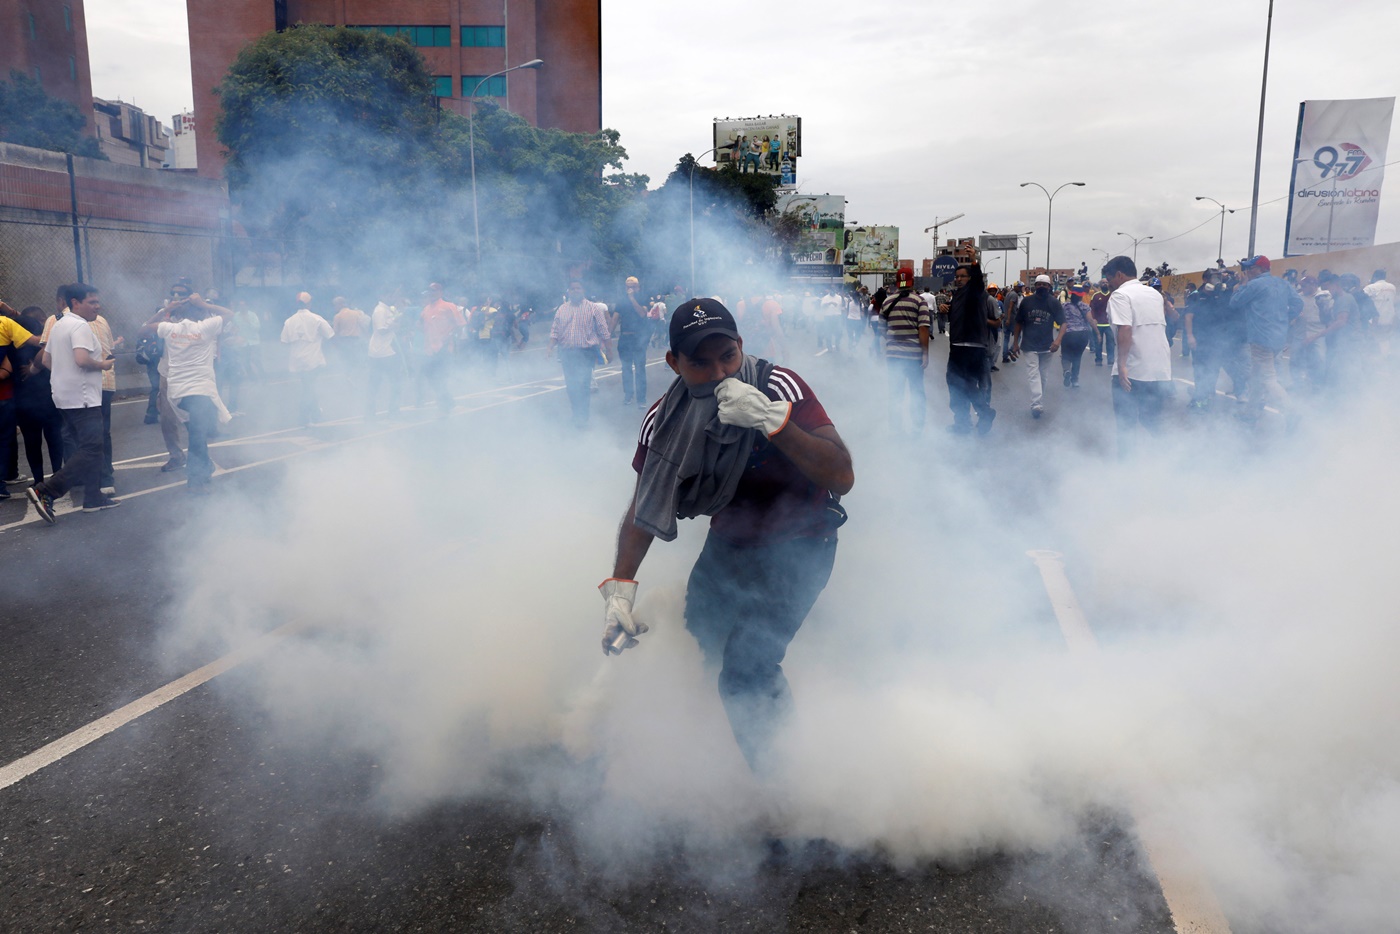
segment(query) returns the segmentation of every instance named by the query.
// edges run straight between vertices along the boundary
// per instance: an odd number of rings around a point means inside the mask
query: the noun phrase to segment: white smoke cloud
[[[1144,827],[1170,827],[1213,886],[1229,918],[1243,929],[1295,932],[1387,929],[1398,906],[1391,881],[1400,869],[1400,739],[1394,669],[1400,646],[1389,536],[1400,517],[1391,471],[1399,434],[1381,392],[1311,416],[1300,435],[1240,443],[1234,430],[1185,429],[1135,463],[1105,460],[1112,424],[1085,435],[1064,420],[1022,440],[1003,427],[978,446],[936,436],[916,447],[884,439],[881,374],[861,359],[801,365],[856,453],[857,480],[834,577],[787,656],[797,711],[781,737],[779,778],[762,784],[747,771],[683,617],[684,581],[705,530],[688,522],[678,543],[656,544],[643,567],[640,613],[654,626],[639,648],[606,660],[599,649],[602,603],[593,588],[610,571],[616,524],[630,492],[631,437],[563,433],[559,398],[499,417],[447,422],[436,439],[408,433],[382,447],[354,446],[296,464],[272,502],[229,512],[186,552],[187,598],[172,618],[173,648],[233,647],[287,619],[308,625],[224,691],[291,735],[370,754],[379,766],[381,804],[391,812],[470,797],[517,797],[571,820],[580,850],[604,876],[626,879],[663,846],[750,866],[768,835],[826,839],[851,851],[882,853],[897,865],[1071,847],[1092,814],[1130,814]],[[1087,656],[1065,648],[1026,549],[1061,549],[1102,650]],[[931,424],[941,422],[939,392],[931,392]],[[366,477],[387,493],[365,498]]]

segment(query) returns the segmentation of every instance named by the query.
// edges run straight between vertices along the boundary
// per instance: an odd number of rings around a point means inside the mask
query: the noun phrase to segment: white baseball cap
[[[1036,285],[1042,284],[1051,285],[1053,284],[1051,278],[1047,275],[1042,274],[1037,276],[1034,281]]]

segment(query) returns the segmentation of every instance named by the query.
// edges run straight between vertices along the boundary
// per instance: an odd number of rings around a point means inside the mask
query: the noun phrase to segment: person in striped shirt
[[[884,328],[884,345],[889,385],[889,419],[892,432],[902,434],[904,421],[902,411],[906,384],[908,389],[910,422],[913,436],[922,433],[926,418],[925,370],[928,364],[931,317],[929,308],[923,297],[913,290],[913,273],[910,269],[897,272],[896,293],[885,301],[879,312]]]
[[[733,316],[715,299],[689,299],[672,314],[667,362],[678,377],[644,417],[632,465],[638,476],[636,491],[620,527],[613,574],[599,586],[605,601],[604,653],[612,654],[634,645],[648,626],[631,614],[640,566],[654,538],[676,539],[677,519],[711,515],[709,534],[688,579],[685,607],[686,625],[702,650],[707,670],[718,669],[719,692],[739,748],[755,772],[764,770],[772,736],[792,702],[781,664],[787,648],[825,586],[835,563],[836,531],[846,518],[838,500],[855,484],[852,457],[814,392],[796,372],[745,354]]]

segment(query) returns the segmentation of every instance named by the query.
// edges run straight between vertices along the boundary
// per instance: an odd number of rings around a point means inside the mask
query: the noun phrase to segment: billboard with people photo
[[[716,163],[720,166],[732,166],[742,173],[751,172],[781,176],[786,184],[792,184],[795,179],[796,158],[801,155],[801,117],[780,115],[763,117],[714,120],[713,131]]]

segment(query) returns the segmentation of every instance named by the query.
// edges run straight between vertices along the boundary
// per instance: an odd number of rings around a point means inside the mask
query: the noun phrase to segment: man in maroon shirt
[[[613,575],[600,586],[606,603],[603,649],[612,654],[634,645],[647,626],[632,616],[638,569],[654,538],[675,539],[677,518],[711,515],[710,531],[687,584],[685,623],[700,645],[708,668],[719,667],[718,687],[738,745],[752,767],[759,770],[773,732],[791,700],[781,665],[787,647],[830,577],[836,550],[836,530],[846,517],[836,498],[853,488],[852,457],[811,388],[795,372],[746,355],[732,315],[715,299],[690,299],[672,313],[667,363],[678,377],[644,417],[633,463],[639,483],[620,529]]]
[[[1102,366],[1106,347],[1107,360],[1110,367],[1114,364],[1116,344],[1108,311],[1108,303],[1110,291],[1105,280],[1101,280],[1090,300],[1091,315],[1095,326],[1093,338],[1095,365]]]

